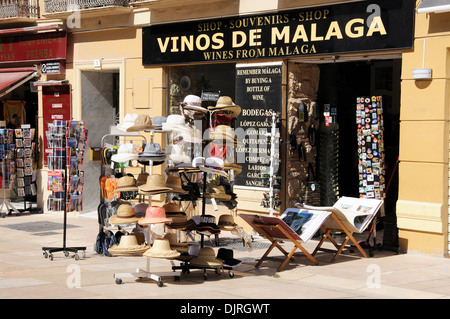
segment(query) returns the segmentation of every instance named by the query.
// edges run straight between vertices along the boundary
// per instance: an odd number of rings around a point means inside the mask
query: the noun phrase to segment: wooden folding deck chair
[[[276,271],[281,271],[289,261],[293,261],[294,254],[298,249],[304,254],[299,256],[307,258],[317,266],[318,262],[301,244],[301,239],[298,234],[291,229],[284,221],[276,217],[252,215],[250,214],[239,214],[239,216],[245,220],[255,231],[266,238],[272,243],[258,262],[254,267],[258,268],[264,260],[268,259],[268,256],[275,246],[286,256]],[[287,252],[279,243],[280,240],[290,240],[294,245],[290,252]]]
[[[330,207],[312,206],[301,204],[296,204],[297,207],[312,210],[328,211],[332,213],[327,218],[320,228],[323,232],[323,236],[311,255],[315,256],[318,251],[322,251],[334,253],[331,262],[333,262],[337,259],[349,242],[361,253],[364,258],[368,258],[368,255],[358,242],[353,235],[355,233],[362,233],[370,222],[371,222],[377,213],[383,202],[380,200],[372,200],[374,203],[371,214],[367,216],[366,220],[358,228],[348,220],[347,216],[338,208],[334,206]],[[344,232],[346,236],[340,245],[331,235],[332,232]],[[327,239],[333,244],[336,249],[334,250],[321,247]],[[359,200],[356,198],[349,198],[344,197],[343,200],[349,199],[352,200]]]

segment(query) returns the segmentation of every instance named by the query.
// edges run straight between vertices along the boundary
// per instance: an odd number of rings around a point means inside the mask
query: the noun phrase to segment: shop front
[[[318,206],[331,206],[342,196],[385,199],[382,223],[388,229],[385,235],[385,247],[397,248],[396,209],[398,180],[400,92],[402,53],[413,47],[414,9],[412,2],[406,1],[396,2],[383,1],[370,5],[365,2],[325,6],[263,14],[154,25],[143,27],[143,65],[148,69],[164,69],[167,73],[167,114],[178,114],[184,98],[188,95],[196,95],[202,98],[205,107],[213,105],[210,96],[230,96],[241,111],[234,123],[235,133],[241,143],[234,159],[242,168],[233,178],[234,191],[237,195],[237,211],[279,216],[286,208],[293,207],[299,202]]]
[[[39,141],[44,126],[42,122],[43,110],[52,110],[52,104],[43,107],[43,99],[36,84],[46,78],[48,74],[64,74],[64,64],[66,56],[66,33],[54,25],[6,29],[2,30],[0,34],[0,78],[1,120],[0,155],[2,163],[2,203],[6,205],[6,213],[33,212],[41,212],[41,205],[36,207],[39,187],[38,168],[42,154]],[[23,203],[23,209],[15,209],[21,205],[10,205],[11,201]]]

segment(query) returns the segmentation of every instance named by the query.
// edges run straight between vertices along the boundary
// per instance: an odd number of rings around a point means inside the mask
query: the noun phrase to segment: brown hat
[[[192,259],[190,263],[194,266],[219,268],[223,267],[223,263],[222,260],[215,257],[215,253],[213,248],[209,247],[204,247],[200,249],[200,250],[197,257]]]
[[[235,224],[233,216],[229,214],[222,214],[224,215],[220,215],[218,223],[219,229],[226,231],[232,231],[236,229],[236,224]]]
[[[140,218],[135,216],[135,212],[133,207],[127,204],[122,204],[117,208],[117,213],[109,218],[109,223],[112,224],[119,225],[124,224],[133,223],[137,222]]]
[[[211,192],[207,194],[204,195],[204,197],[209,198],[214,198],[221,201],[227,201],[231,200],[232,196],[228,194],[226,194],[225,189],[223,185],[211,185],[210,188],[211,188]]]
[[[122,177],[117,180],[117,187],[114,191],[114,192],[131,191],[137,191],[138,189],[138,187],[136,185],[136,181],[134,177],[127,175]]]
[[[177,176],[169,175],[167,178],[166,182],[166,186],[172,188],[172,192],[184,194],[189,193],[182,188],[182,183],[181,178]]]
[[[152,124],[152,120],[151,117],[145,114],[139,114],[136,118],[136,119],[133,125],[125,130],[128,132],[134,132],[144,130],[151,130],[156,128],[157,127]]]
[[[146,184],[144,184],[138,187],[140,192],[149,193],[161,193],[168,192],[172,191],[172,188],[171,188],[166,185],[165,178],[163,175],[159,174],[152,174],[147,177],[147,181]]]

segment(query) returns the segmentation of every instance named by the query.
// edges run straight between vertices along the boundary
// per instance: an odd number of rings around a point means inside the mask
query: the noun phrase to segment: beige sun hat
[[[153,243],[151,248],[148,249],[144,254],[145,257],[159,258],[172,259],[176,258],[180,256],[180,252],[176,250],[171,249],[170,243],[168,239],[166,238],[156,238]]]
[[[234,104],[230,96],[220,96],[216,103],[216,106],[212,107],[208,107],[208,110],[215,112],[215,111],[219,112],[223,112],[224,111],[229,112],[229,116],[232,117],[236,117],[240,114],[241,110],[240,106]]]
[[[119,225],[123,224],[134,223],[141,219],[140,218],[140,217],[135,216],[135,212],[133,207],[127,204],[121,204],[118,208],[116,214],[112,216],[108,219],[110,224]]]
[[[127,175],[126,176],[120,177],[117,181],[117,187],[114,191],[114,192],[131,191],[137,191],[138,189],[138,187],[136,185],[136,181],[134,177]]]
[[[122,235],[118,244],[112,245],[107,251],[112,255],[128,256],[135,255],[141,255],[150,248],[144,244],[139,244],[137,238],[135,234],[131,234],[129,235]]]
[[[152,124],[152,120],[151,117],[145,114],[138,114],[134,123],[132,126],[127,128],[126,131],[129,132],[135,132],[143,130],[152,130],[156,128],[157,127]]]
[[[197,257],[192,259],[190,263],[190,264],[194,266],[207,267],[219,268],[223,267],[223,263],[222,260],[215,257],[215,252],[213,248],[209,247],[202,247],[199,251]]]
[[[172,188],[171,188],[166,185],[165,178],[163,175],[159,174],[152,174],[147,177],[147,179],[146,183],[138,187],[139,191],[143,192],[144,193],[156,193],[160,192],[161,193],[168,192],[172,191]]]
[[[178,236],[174,233],[165,233],[163,237],[164,238],[169,240],[170,245],[171,249],[177,250],[178,252],[183,253],[188,253],[189,247],[188,248],[188,243],[182,243],[178,242],[177,237]]]
[[[228,194],[226,194],[225,189],[223,185],[210,185],[211,192],[208,193],[203,196],[206,198],[214,198],[221,201],[227,201],[231,200],[232,196]]]

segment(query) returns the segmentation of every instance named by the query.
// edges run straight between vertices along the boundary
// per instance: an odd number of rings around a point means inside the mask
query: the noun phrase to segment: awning
[[[446,12],[450,12],[450,4],[448,0],[422,0],[420,5],[417,11],[419,13],[435,13]]]
[[[23,68],[8,68],[0,69],[0,98],[7,94],[19,86],[23,84],[31,79],[37,75],[37,71],[35,67],[25,67]]]

